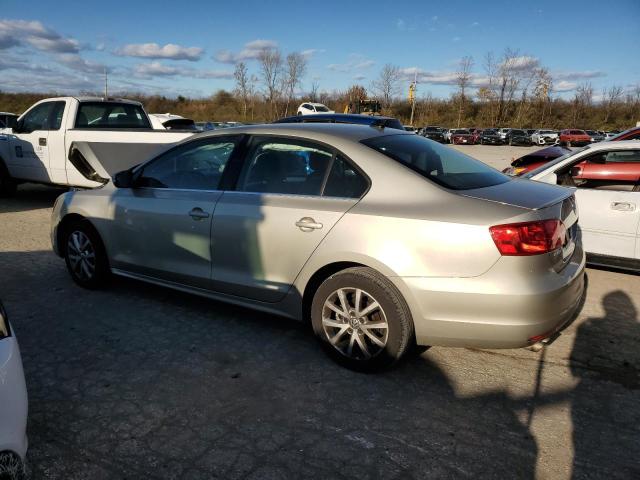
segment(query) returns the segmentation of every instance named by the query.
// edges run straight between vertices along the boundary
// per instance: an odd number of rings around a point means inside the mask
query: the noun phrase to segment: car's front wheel
[[[360,371],[374,371],[390,366],[402,358],[414,343],[414,330],[410,312],[400,292],[389,280],[374,270],[366,267],[355,267],[338,272],[323,282],[315,293],[312,305],[312,324],[315,333],[331,357],[339,363],[349,368]]]
[[[79,221],[66,226],[63,237],[64,258],[69,272],[73,280],[79,285],[88,289],[97,289],[105,284],[110,274],[106,252],[98,234],[92,226],[86,221]]]

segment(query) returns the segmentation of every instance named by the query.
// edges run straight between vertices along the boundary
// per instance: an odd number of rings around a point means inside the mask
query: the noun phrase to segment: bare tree
[[[284,115],[287,116],[290,103],[294,95],[295,90],[300,84],[306,72],[307,66],[307,58],[299,52],[293,52],[286,56],[286,69],[284,81],[284,90],[286,93],[286,103]]]
[[[258,56],[260,67],[261,79],[263,83],[264,87],[265,98],[269,106],[269,115],[270,119],[274,119],[277,115],[277,103],[281,95],[280,87],[281,83],[282,67],[282,56],[279,49],[265,49],[260,52]]]
[[[623,87],[614,85],[606,89],[603,90],[603,96],[605,107],[605,111],[604,124],[607,124],[619,101],[624,91]]]
[[[593,88],[590,82],[586,82],[579,85],[577,88],[572,101],[572,122],[573,126],[581,126],[586,115],[585,114],[592,104],[593,100]]]
[[[541,126],[544,124],[545,114],[548,104],[550,107],[550,102],[553,85],[553,80],[547,68],[539,68],[536,72],[536,78],[534,88],[533,95],[540,108],[540,119],[539,121]]]
[[[246,119],[249,100],[250,98],[250,82],[246,65],[244,62],[240,62],[235,66],[234,76],[236,84],[235,88],[235,92],[242,102],[243,114],[243,118]]]
[[[464,56],[459,63],[459,68],[456,74],[456,83],[458,87],[458,97],[459,102],[457,127],[460,127],[466,101],[466,91],[470,84],[472,76],[471,70],[474,63],[472,56]]]
[[[390,107],[394,97],[399,94],[400,71],[399,67],[391,64],[386,64],[380,73],[378,78],[371,83],[371,87],[375,94],[382,100],[383,108],[387,109]]]
[[[319,92],[319,83],[317,79],[314,79],[312,82],[310,92],[309,90],[309,95],[308,95],[311,102],[318,102]]]
[[[496,85],[498,106],[497,104],[496,123],[501,124],[506,120],[508,108],[512,101],[519,84],[517,72],[519,65],[518,63],[519,55],[518,51],[507,48],[503,54],[500,62],[497,66],[497,80]]]

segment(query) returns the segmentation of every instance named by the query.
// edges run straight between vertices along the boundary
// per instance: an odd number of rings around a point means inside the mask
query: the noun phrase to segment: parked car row
[[[580,146],[610,139],[620,132],[604,132],[593,130],[566,129],[559,131],[548,129],[489,128],[485,129],[475,128],[466,128],[448,129],[437,126],[427,126],[417,129],[418,134],[441,143],[463,144],[516,145],[526,146],[535,145],[551,145],[560,144],[568,146]]]

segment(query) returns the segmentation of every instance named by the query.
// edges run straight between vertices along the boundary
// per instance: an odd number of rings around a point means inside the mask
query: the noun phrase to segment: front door
[[[355,205],[367,187],[366,180],[330,147],[296,139],[261,136],[252,139],[235,191],[226,191],[216,206],[212,230],[213,250],[213,288],[221,292],[267,302],[278,302],[286,295],[305,263],[323,239],[348,209]]]
[[[53,183],[50,173],[50,161],[49,136],[60,130],[65,103],[64,101],[51,101],[37,104],[23,116],[10,138],[10,145],[11,155],[7,166],[12,177],[39,182]]]
[[[148,163],[135,173],[137,177],[134,188],[117,190],[111,198],[115,229],[104,229],[113,233],[106,243],[113,250],[109,252],[113,268],[120,269],[186,285],[208,289],[211,281],[211,224],[216,204],[221,196],[220,182],[226,166],[240,139],[236,136],[201,138],[178,146]]]

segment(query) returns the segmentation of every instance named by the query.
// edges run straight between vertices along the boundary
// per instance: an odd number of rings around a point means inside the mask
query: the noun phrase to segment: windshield
[[[486,129],[482,131],[483,134],[488,135],[495,135],[497,133],[496,130],[492,129]]]
[[[469,130],[463,129],[458,129],[454,131],[454,134],[468,134],[470,133]]]
[[[142,128],[146,129],[151,128],[150,122],[141,105],[135,104],[112,102],[81,102],[78,110],[75,123],[75,128],[95,128],[99,129],[128,128]]]
[[[485,164],[456,150],[419,136],[413,135],[389,135],[363,140],[361,143],[408,167],[424,177],[440,185],[450,189],[461,190],[480,188],[506,183],[510,178]]]
[[[590,148],[590,146],[588,145],[570,152],[547,163],[546,163],[539,167],[521,176],[521,178],[531,178],[539,173],[540,173],[553,166],[558,164],[568,158],[578,153]]]

